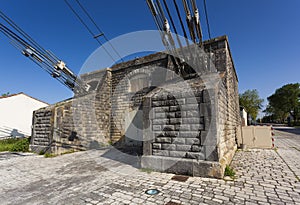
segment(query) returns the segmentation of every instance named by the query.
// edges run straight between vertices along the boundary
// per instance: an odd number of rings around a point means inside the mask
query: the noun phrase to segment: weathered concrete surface
[[[277,152],[271,149],[265,150],[258,149],[243,152],[239,150],[234,157],[232,164],[237,173],[237,178],[233,181],[195,177],[191,177],[185,182],[180,182],[170,179],[175,175],[155,172],[148,173],[143,172],[136,168],[140,159],[136,156],[123,155],[121,152],[100,150],[96,151],[82,152],[66,155],[50,159],[34,155],[14,157],[10,154],[1,154],[0,163],[0,198],[1,204],[105,204],[166,204],[171,201],[180,204],[286,204],[300,204],[300,182],[295,175],[299,169],[298,164],[294,163],[299,157],[300,135],[276,132],[276,140]],[[149,196],[144,193],[148,188],[157,188],[162,192],[155,196]],[[123,162],[130,162],[131,166]]]
[[[238,138],[238,143],[239,145],[243,144],[247,146],[247,148],[272,148],[272,127],[270,126],[243,126],[242,129],[242,137],[240,138]]]

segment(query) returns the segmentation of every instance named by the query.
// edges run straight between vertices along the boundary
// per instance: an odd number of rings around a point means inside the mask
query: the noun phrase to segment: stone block
[[[186,101],[183,97],[182,99],[177,99],[176,97],[177,104],[182,105],[183,105],[187,102]]]
[[[175,144],[185,144],[186,140],[185,142],[186,139],[185,138],[181,138],[175,137],[177,138],[172,138],[172,143]]]
[[[171,118],[170,120],[170,124],[174,124],[173,125],[177,124],[181,124],[183,120],[184,119],[178,118]]]
[[[169,119],[153,119],[152,124],[155,125],[164,125],[168,123],[169,123]]]
[[[152,145],[152,149],[161,149],[162,147],[160,143],[153,143]]]
[[[203,147],[199,145],[192,145],[191,150],[193,152],[198,152],[202,151]]]
[[[175,112],[168,112],[167,114],[166,112],[166,117],[169,118],[175,118]]]
[[[176,150],[179,151],[191,151],[192,146],[190,145],[185,145],[177,144],[176,146]]]
[[[197,131],[204,130],[204,125],[202,124],[191,124],[190,126],[190,130],[193,131]]]
[[[188,145],[200,145],[200,140],[197,138],[186,138],[185,140],[185,144]],[[182,139],[184,139],[183,137]]]
[[[171,173],[183,175],[192,175],[193,173],[193,161],[188,159],[182,158],[166,158],[162,160],[163,170],[164,170]]]
[[[154,150],[156,149],[152,150],[154,156],[169,156],[169,151],[167,150]]]
[[[182,118],[182,124],[199,124],[200,122],[200,118],[194,117],[190,117],[188,118]]]
[[[190,125],[186,124],[184,125],[175,125],[175,130],[178,131],[190,131]]]
[[[175,126],[173,125],[162,125],[162,129],[165,131],[174,131],[175,130]]]
[[[181,108],[181,110],[186,111],[195,111],[199,110],[198,104],[186,104],[188,105],[183,105]]]
[[[153,108],[153,112],[157,113],[161,112],[164,113],[169,111],[169,107],[167,106],[165,107],[155,107]]]
[[[169,152],[170,156],[170,157],[183,158],[187,157],[186,156],[186,152],[180,151],[171,151]]]
[[[157,171],[163,171],[162,168],[162,160],[163,158],[156,156],[142,156],[141,162],[141,166],[142,168],[146,168],[151,169]]]
[[[204,153],[197,152],[199,153],[193,152],[187,152],[186,155],[187,158],[199,160],[205,160],[205,156]]]
[[[186,117],[189,118],[200,118],[200,113],[198,109],[194,110],[190,110],[186,111]]]
[[[177,131],[163,131],[163,136],[168,137],[173,137],[171,138],[178,137],[179,136],[179,132]]]
[[[164,150],[174,150],[172,151],[176,150],[176,145],[174,144],[161,144],[161,149]]]
[[[182,138],[198,138],[199,136],[199,132],[195,131],[180,131],[179,136]]]
[[[172,143],[172,138],[170,137],[158,137],[154,140],[157,142],[162,143]]]
[[[178,118],[182,118],[186,117],[186,112],[184,111],[176,111],[175,113],[175,117]]]
[[[153,125],[153,131],[162,131],[161,125]]]
[[[193,176],[209,177],[218,178],[223,178],[223,174],[222,169],[218,162],[210,162],[204,161],[198,160],[200,161],[193,161]]]
[[[167,117],[166,113],[155,113],[155,119],[162,119],[160,118],[165,119],[167,118]]]
[[[175,105],[177,106],[170,106],[169,109],[170,112],[176,112],[181,110],[181,106],[179,105]]]

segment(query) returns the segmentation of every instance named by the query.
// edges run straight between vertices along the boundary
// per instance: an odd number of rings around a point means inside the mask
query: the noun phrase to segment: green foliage
[[[28,138],[19,139],[17,138],[9,138],[11,139],[0,140],[0,152],[6,151],[15,152],[28,152],[29,150],[30,139]]]
[[[225,172],[224,171],[224,176],[234,177],[235,175],[235,171],[228,165],[226,165]]]
[[[11,94],[8,92],[0,95],[3,97],[6,97]]]
[[[51,158],[56,157],[62,155],[74,153],[75,151],[76,150],[73,149],[69,150],[60,154],[46,153],[44,155],[45,158]]]
[[[71,150],[61,153],[61,155],[70,154],[75,152],[74,148],[73,150],[72,148]]]
[[[52,158],[58,156],[55,154],[49,153],[45,153],[44,156],[46,158]]]
[[[145,172],[149,174],[152,172],[153,172],[153,170],[148,168],[141,168],[140,170],[141,172]]]
[[[255,89],[253,90],[248,90],[243,93],[239,95],[239,100],[240,106],[244,107],[247,112],[252,118],[254,120],[256,119],[260,109],[262,108],[262,104],[264,100],[260,98],[257,90]]]
[[[19,140],[13,145],[11,150],[9,151],[16,152],[28,152],[29,150],[30,139],[28,138],[24,138],[26,139],[21,139]]]
[[[45,152],[46,151],[42,150],[37,154],[42,155],[46,154],[45,153]]]
[[[0,152],[6,151],[10,151],[14,145],[19,139],[15,138],[8,138],[10,139],[0,140]]]
[[[281,121],[282,122],[286,119],[289,114],[294,117],[295,123],[300,116],[300,86],[299,82],[294,84],[288,84],[283,86],[275,91],[275,93],[267,98],[269,103],[265,112],[269,115],[273,116],[273,118]]]

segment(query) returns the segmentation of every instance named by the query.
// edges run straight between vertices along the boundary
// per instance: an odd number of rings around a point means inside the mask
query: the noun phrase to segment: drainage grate
[[[171,201],[169,201],[169,202],[164,205],[181,205],[181,204]]]
[[[170,179],[181,182],[186,182],[187,181],[189,177],[187,176],[179,175],[175,175]]]

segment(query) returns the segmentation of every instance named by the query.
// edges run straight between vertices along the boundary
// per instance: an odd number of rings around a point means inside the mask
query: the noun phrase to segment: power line
[[[92,31],[80,16],[69,3],[67,0],[64,0],[66,4],[67,4],[70,9],[75,15],[78,19],[88,31],[92,36],[93,38],[95,35]],[[99,39],[96,38],[96,40],[99,44],[99,45],[103,47],[104,50],[114,62],[116,61],[113,57],[109,52],[99,40]]]
[[[185,29],[184,24],[182,20],[182,19],[178,5],[176,1],[177,0],[173,0],[173,4],[174,3],[178,18],[180,22],[181,27],[184,35],[185,39],[188,39],[187,33]]]
[[[96,36],[93,37],[96,38],[102,35],[103,35],[104,39],[108,42],[110,46],[122,61],[124,62],[124,61],[120,54],[119,53],[111,43],[104,33],[96,23],[94,20],[83,5],[81,4],[79,0],[76,0],[77,3],[88,17],[97,29],[99,32],[100,33]]]
[[[209,21],[208,17],[208,13],[207,9],[206,0],[204,0],[204,7],[205,11],[206,21],[208,31],[209,39],[211,39],[211,34]]]

